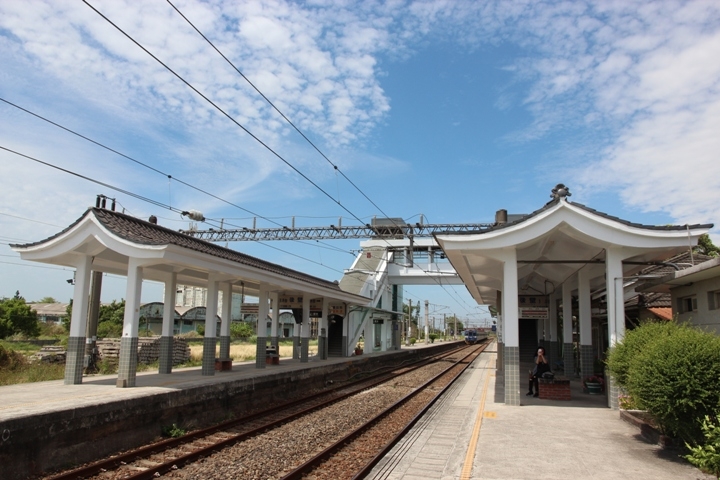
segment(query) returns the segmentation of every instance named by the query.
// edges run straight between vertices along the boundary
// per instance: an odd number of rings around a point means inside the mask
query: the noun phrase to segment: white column
[[[219,288],[217,276],[211,274],[208,279],[206,312],[205,327],[205,338],[217,337],[217,324],[218,302],[218,294]]]
[[[606,288],[607,310],[608,330],[610,347],[621,341],[624,337],[625,328],[624,309],[624,294],[622,256],[620,249],[615,247],[608,247],[606,250]],[[607,378],[608,402],[610,408],[617,410],[619,407],[619,396],[621,393],[619,386],[615,383],[612,377]]]
[[[310,330],[311,329],[310,322],[310,296],[306,292],[303,296],[302,307],[302,316],[303,322],[301,328],[301,335],[302,339],[300,361],[303,362],[308,362]]]
[[[230,358],[230,330],[233,301],[232,296],[232,284],[229,282],[223,282],[220,287],[223,301],[222,303],[220,335],[220,349],[219,358],[226,360]]]
[[[256,329],[257,340],[256,347],[256,368],[265,368],[266,362],[267,334],[267,328],[268,306],[269,294],[267,285],[260,285],[258,297],[258,315]]]
[[[73,302],[71,319],[69,337],[84,337],[86,332],[87,324],[87,316],[89,300],[89,294],[91,275],[92,257],[86,255],[81,257],[76,267],[74,291],[73,292]]]
[[[622,257],[620,249],[610,247],[606,249],[606,274],[607,306],[608,324],[610,347],[623,339],[625,330],[624,311],[624,303]]]
[[[571,279],[566,279],[562,286],[563,320],[563,352],[564,372],[566,376],[570,376],[574,374],[573,330],[572,321],[572,291],[573,287]]]
[[[139,323],[139,309],[141,300],[142,282],[142,268],[141,263],[138,259],[130,257],[128,261],[128,269],[123,331],[121,341],[117,383],[116,384],[117,388],[134,387],[136,378],[137,366],[138,333]]]
[[[137,338],[139,326],[139,309],[141,301],[142,279],[142,267],[140,261],[135,258],[129,258],[126,291],[126,301],[124,313],[123,338]]]
[[[503,307],[502,312],[503,328],[505,383],[505,404],[520,406],[520,376],[519,341],[519,321],[518,288],[517,255],[514,248],[503,255],[503,282],[502,301]]]
[[[159,374],[170,374],[173,366],[173,341],[175,313],[174,307],[175,305],[177,282],[177,273],[173,272],[165,279],[164,286],[165,290],[164,294],[163,315],[163,320],[161,332],[160,345]]]
[[[161,336],[166,337],[172,337],[174,333],[175,310],[174,309],[176,296],[177,282],[177,273],[173,272],[164,282],[165,290],[164,295],[163,316],[163,320]]]
[[[232,283],[226,282],[221,285],[223,304],[222,302],[221,320],[220,337],[230,337],[230,330],[232,306]]]
[[[578,314],[580,345],[580,362],[582,375],[587,376],[593,374],[594,366],[594,357],[592,349],[592,330],[590,276],[589,267],[587,266],[578,271]]]
[[[318,341],[320,358],[324,360],[328,358],[327,345],[327,339],[329,324],[329,299],[323,297],[323,302],[322,306],[321,317],[319,325],[319,336]]]
[[[271,344],[277,347],[278,338],[279,310],[279,292],[271,292],[269,296],[271,304]]]
[[[519,317],[518,294],[518,280],[516,255],[513,249],[511,255],[507,257],[504,263],[503,276],[503,294],[502,298],[503,304],[503,315],[504,329],[503,333],[504,343],[506,347],[519,347]]]
[[[85,336],[88,322],[88,310],[91,276],[92,256],[81,256],[76,268],[72,311],[66,359],[64,383],[69,385],[82,383],[82,377],[84,365],[85,344],[86,340]]]
[[[425,345],[429,344],[429,327],[428,323],[429,317],[429,301],[425,299],[425,312],[424,325],[424,329]],[[455,332],[455,335],[457,335],[457,332]]]
[[[557,333],[557,294],[558,293],[554,292],[549,295],[548,320],[548,327],[546,331],[548,334],[547,338],[548,340],[556,342],[558,338]]]
[[[592,345],[591,332],[591,297],[589,272],[587,268],[584,268],[578,271],[578,283],[579,323],[580,345]]]

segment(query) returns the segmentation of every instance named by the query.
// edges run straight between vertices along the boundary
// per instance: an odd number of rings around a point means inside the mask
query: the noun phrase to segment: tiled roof
[[[27,248],[44,243],[57,237],[71,229],[87,216],[94,215],[97,219],[108,231],[121,238],[140,245],[175,245],[255,268],[323,287],[342,291],[337,283],[309,275],[226,248],[214,244],[119,212],[98,208],[89,208],[81,217],[63,231],[44,240],[32,243],[19,245],[11,245],[12,247]]]
[[[595,215],[612,220],[625,225],[648,230],[673,231],[678,231],[690,229],[709,228],[713,228],[714,224],[673,225],[649,225],[631,222],[599,211],[575,202],[567,202],[570,204]],[[554,198],[539,209],[514,221],[501,224],[495,224],[485,229],[473,231],[453,232],[440,232],[436,235],[468,235],[481,234],[506,228],[522,223],[548,210],[558,204],[563,199],[559,198]]]
[[[649,311],[660,318],[667,320],[672,320],[673,318],[672,308],[668,307],[655,307],[653,308],[648,308]]]

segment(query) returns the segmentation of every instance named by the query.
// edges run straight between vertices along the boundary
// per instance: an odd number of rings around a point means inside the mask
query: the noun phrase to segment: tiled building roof
[[[137,244],[153,246],[174,245],[192,250],[248,266],[330,289],[341,290],[337,283],[316,277],[247,255],[237,251],[219,246],[214,244],[119,212],[94,207],[88,209],[81,217],[68,227],[59,233],[41,241],[26,244],[10,245],[17,248],[27,248],[42,244],[60,236],[74,227],[89,215],[93,215],[107,230],[118,237]]]

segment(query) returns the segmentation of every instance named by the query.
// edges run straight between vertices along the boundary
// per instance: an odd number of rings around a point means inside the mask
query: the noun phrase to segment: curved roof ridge
[[[173,245],[189,249],[220,258],[310,283],[327,288],[341,290],[338,283],[310,275],[227,248],[170,229],[123,213],[95,207],[91,207],[78,219],[62,231],[43,240],[26,244],[10,245],[14,248],[27,248],[43,244],[56,238],[71,230],[87,217],[92,214],[103,227],[114,235],[130,242],[142,245]]]

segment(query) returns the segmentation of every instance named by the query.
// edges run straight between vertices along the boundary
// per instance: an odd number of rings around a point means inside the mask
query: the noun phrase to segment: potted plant
[[[589,394],[600,394],[603,392],[604,384],[604,379],[600,376],[592,375],[584,378],[583,384],[585,391]]]
[[[354,355],[361,355],[363,352],[363,346],[362,342],[358,342],[356,345],[354,353],[356,354]]]

